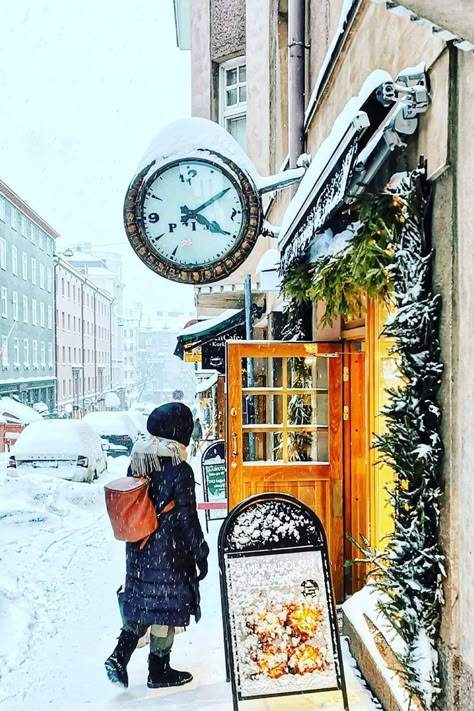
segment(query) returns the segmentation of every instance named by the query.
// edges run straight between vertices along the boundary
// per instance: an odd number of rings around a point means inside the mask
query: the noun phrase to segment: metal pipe
[[[246,327],[246,340],[253,340],[252,311],[251,278],[251,274],[246,274],[244,282],[245,325]],[[253,424],[255,420],[255,404],[253,395],[246,395],[247,424]],[[252,358],[247,358],[247,387],[254,387],[254,366]],[[254,433],[249,433],[249,457],[250,461],[255,461],[255,438]]]
[[[289,165],[290,169],[296,168],[296,163],[299,157],[304,151],[304,122],[305,100],[305,0],[288,0],[288,119]]]

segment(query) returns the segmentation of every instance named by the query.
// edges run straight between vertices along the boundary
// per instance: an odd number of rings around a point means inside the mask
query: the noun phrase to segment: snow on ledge
[[[377,609],[377,602],[378,594],[369,583],[360,591],[351,596],[342,606],[345,615],[360,637],[365,647],[369,652],[374,663],[386,681],[401,708],[408,711],[410,707],[410,698],[408,693],[401,683],[399,675],[394,671],[390,669],[379,651],[365,618],[366,615],[382,634],[393,650],[399,653],[401,649],[398,645],[403,642],[398,638],[399,642],[393,637],[387,636],[387,623],[382,625],[380,613]]]

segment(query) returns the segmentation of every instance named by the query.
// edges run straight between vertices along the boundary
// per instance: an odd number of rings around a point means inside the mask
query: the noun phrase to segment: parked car
[[[107,468],[107,460],[101,445],[101,440],[94,430],[85,422],[70,420],[42,420],[30,424],[23,431],[12,448],[8,466],[10,473],[15,470],[17,474],[28,473],[37,471],[69,480],[90,482],[101,474]]]
[[[95,412],[86,414],[83,418],[83,422],[89,424],[101,438],[106,440],[112,445],[117,445],[125,447],[129,455],[138,435],[138,430],[131,418],[126,413],[114,412]]]
[[[118,411],[114,414],[123,414],[130,418],[135,425],[140,434],[148,435],[146,426],[149,413],[144,413],[136,409],[130,409],[128,410]]]

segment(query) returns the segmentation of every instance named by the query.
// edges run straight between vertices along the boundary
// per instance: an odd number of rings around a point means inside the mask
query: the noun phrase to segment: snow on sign
[[[338,628],[331,581],[326,536],[322,525],[315,513],[295,498],[280,493],[266,493],[249,498],[238,505],[225,520],[219,535],[219,553],[227,674],[232,683],[234,711],[238,711],[238,701],[264,697],[341,690],[344,710],[349,711]]]

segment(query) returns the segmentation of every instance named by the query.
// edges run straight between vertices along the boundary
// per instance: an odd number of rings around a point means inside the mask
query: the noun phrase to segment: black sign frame
[[[214,464],[210,465],[205,461],[218,456],[222,459],[224,471],[224,489],[225,501],[227,501],[227,493],[228,489],[227,476],[227,470],[225,454],[225,444],[224,440],[215,440],[203,451],[201,462],[202,478],[204,502],[208,504],[211,503],[210,497],[209,484],[208,467]],[[209,520],[222,520],[226,518],[227,514],[227,507],[222,510],[222,515],[215,515],[211,516],[211,508],[205,508],[205,516],[206,532],[209,532]]]
[[[230,512],[220,530],[218,541],[218,558],[219,562],[226,670],[227,681],[231,681],[234,711],[239,711],[239,701],[278,696],[341,690],[344,711],[349,709],[337,615],[330,570],[327,540],[323,525],[315,513],[306,505],[294,497],[279,493],[263,493],[244,500]],[[233,637],[236,633],[232,622],[229,604],[229,582],[227,568],[232,559],[294,553],[305,553],[318,552],[321,556],[333,659],[334,671],[337,682],[335,687],[247,695],[242,694],[237,661],[234,656]],[[255,528],[252,535],[239,540],[233,535],[238,529],[246,531],[245,522],[257,511],[259,531]],[[278,510],[295,522],[285,534],[278,520]]]

